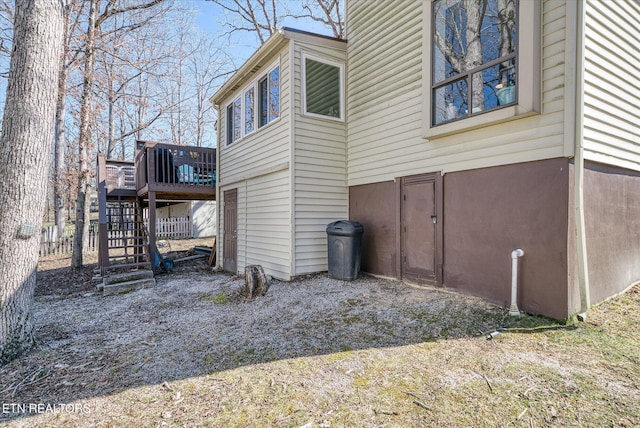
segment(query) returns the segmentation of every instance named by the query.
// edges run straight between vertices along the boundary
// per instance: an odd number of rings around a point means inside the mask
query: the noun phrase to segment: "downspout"
[[[223,249],[220,239],[221,235],[221,225],[220,221],[222,204],[220,202],[220,172],[221,132],[221,109],[220,105],[213,104],[217,114],[216,139],[216,171],[215,175],[216,179],[215,181],[216,193],[216,220],[215,218],[216,226],[216,248],[217,246],[215,265],[216,269],[220,269],[222,266],[219,255],[220,255]]]
[[[578,320],[585,321],[587,312],[590,307],[590,298],[585,226],[584,205],[584,137],[583,133],[584,123],[584,68],[585,48],[584,44],[585,30],[585,0],[578,0],[577,5],[576,63],[575,112],[575,131],[574,172],[575,222],[577,242],[576,248],[578,267],[578,277],[581,308],[578,316]]]
[[[518,258],[524,256],[524,251],[521,249],[517,249],[512,251],[511,255],[512,263],[512,282],[511,299],[511,303],[509,311],[509,316],[522,316],[518,308],[517,303],[518,276]]]
[[[296,150],[296,139],[297,135],[296,124],[296,115],[298,106],[295,103],[295,52],[297,48],[296,43],[292,38],[289,42],[289,86],[288,90],[289,104],[289,111],[288,115],[289,121],[289,199],[289,207],[290,211],[289,220],[290,224],[289,245],[289,254],[290,268],[289,277],[297,276],[296,238],[297,240],[296,227],[296,175],[297,171]],[[300,52],[300,58],[302,58],[302,52]],[[300,76],[301,80],[304,77]]]

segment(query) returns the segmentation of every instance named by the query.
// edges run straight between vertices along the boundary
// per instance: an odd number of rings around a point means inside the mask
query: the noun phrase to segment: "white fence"
[[[42,234],[39,251],[39,256],[46,256],[68,254],[72,253],[73,249],[73,242],[74,240],[73,236],[66,236],[58,239],[51,230],[53,227],[47,227]],[[98,233],[90,230],[89,237],[89,246],[86,251],[92,252],[98,250]]]
[[[160,218],[156,219],[156,239],[174,239],[191,238],[192,234],[192,224],[189,217],[174,217],[170,218]]]
[[[160,218],[156,220],[156,239],[183,239],[192,237],[192,224],[189,217],[180,217],[178,218]],[[73,249],[73,236],[66,236],[60,239],[56,236],[53,225],[43,229],[40,245],[39,254],[41,256],[59,255],[71,253]],[[91,230],[89,234],[89,246],[86,250],[90,252],[97,251],[99,243],[97,230],[95,231]],[[110,238],[120,238],[121,231],[109,231]],[[116,243],[119,241],[112,241],[112,244]]]

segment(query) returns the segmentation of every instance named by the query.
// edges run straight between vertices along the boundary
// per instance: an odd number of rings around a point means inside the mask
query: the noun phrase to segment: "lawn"
[[[640,286],[591,309],[586,322],[559,323],[535,316],[509,317],[508,310],[475,298],[436,288],[411,286],[398,281],[364,276],[353,282],[336,281],[319,274],[287,282],[273,281],[267,295],[250,300],[242,297],[243,279],[209,271],[201,260],[176,266],[174,274],[159,276],[157,287],[105,298],[86,285],[66,294],[50,284],[40,284],[34,308],[38,345],[30,354],[0,368],[0,402],[4,405],[0,420],[7,426],[145,426],[286,427],[548,426],[640,426]],[[40,276],[50,283],[57,276],[69,278],[73,273],[58,266],[56,275]]]

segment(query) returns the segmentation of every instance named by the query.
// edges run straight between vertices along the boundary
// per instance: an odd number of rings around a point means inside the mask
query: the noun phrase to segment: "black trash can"
[[[360,269],[361,257],[361,246],[364,227],[361,223],[353,221],[341,220],[329,224],[326,229],[328,242],[328,273],[331,278],[343,280],[353,280],[357,278]]]

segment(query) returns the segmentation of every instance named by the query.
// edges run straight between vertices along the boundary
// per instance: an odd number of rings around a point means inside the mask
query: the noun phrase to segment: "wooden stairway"
[[[142,269],[151,269],[151,265],[148,248],[148,239],[142,215],[142,209],[137,200],[113,200],[107,202],[106,213],[106,229],[105,236],[101,236],[100,240],[106,240],[106,245],[103,241],[101,248],[107,253],[100,255],[101,272],[102,276],[106,276],[110,273]]]
[[[127,272],[109,275],[103,278],[103,282],[98,285],[98,290],[102,291],[104,296],[122,294],[141,289],[156,286],[156,281],[152,270],[137,270]]]

